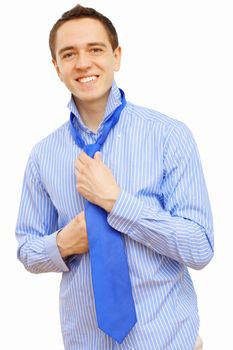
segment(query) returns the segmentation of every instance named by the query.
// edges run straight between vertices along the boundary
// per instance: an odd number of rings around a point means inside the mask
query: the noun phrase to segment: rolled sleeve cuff
[[[57,235],[59,231],[53,233],[50,235],[46,236],[45,243],[45,248],[48,255],[51,260],[56,266],[60,270],[63,272],[69,271],[69,269],[68,267],[62,258],[60,254],[60,252],[57,246],[56,239]]]
[[[126,234],[130,234],[131,229],[134,224],[140,216],[143,209],[143,202],[139,200],[139,199],[123,190],[122,190],[113,208],[109,214],[107,220],[110,226],[111,226],[118,231]]]

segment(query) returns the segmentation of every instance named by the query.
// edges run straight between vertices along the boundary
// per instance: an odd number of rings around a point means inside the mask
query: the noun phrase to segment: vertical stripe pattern
[[[89,254],[72,256],[65,261],[61,258],[56,243],[56,233],[84,208],[84,199],[76,192],[76,180],[74,172],[74,161],[81,151],[74,142],[71,136],[68,122],[33,147],[26,167],[16,230],[16,236],[19,242],[18,257],[28,271],[35,273],[50,272],[62,272],[60,292],[60,316],[65,349],[70,350],[177,350],[193,350],[199,327],[199,320],[196,296],[190,276],[188,268],[201,269],[210,261],[213,255],[213,232],[211,210],[197,147],[189,129],[182,123],[152,110],[138,106],[128,102],[117,124],[110,133],[102,149],[102,160],[112,171],[121,189],[120,195],[108,217],[109,224],[124,235],[126,249],[138,322],[122,344],[117,344],[97,328],[91,277]],[[86,128],[80,117],[72,99],[69,104],[69,108],[76,116],[76,123],[86,143],[94,143],[109,115],[120,104],[120,93],[114,82],[109,97],[104,119],[96,135]]]

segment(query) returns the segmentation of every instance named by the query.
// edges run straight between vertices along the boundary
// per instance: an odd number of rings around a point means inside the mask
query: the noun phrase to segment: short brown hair
[[[78,4],[77,5],[62,15],[53,26],[50,32],[49,39],[49,45],[51,53],[52,58],[55,59],[55,48],[56,34],[59,27],[64,23],[70,20],[84,18],[93,18],[98,20],[102,23],[106,30],[113,50],[115,50],[118,46],[118,36],[115,28],[110,20],[106,17],[94,9],[92,8],[84,7]]]

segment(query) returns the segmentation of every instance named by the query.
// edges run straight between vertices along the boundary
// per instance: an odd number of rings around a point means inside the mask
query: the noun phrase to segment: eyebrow
[[[108,46],[105,43],[101,42],[90,42],[92,43],[88,43],[87,46],[87,47],[100,46],[105,48]],[[60,55],[64,52],[69,50],[73,50],[76,48],[73,46],[67,46],[65,47],[60,49],[58,53]]]
[[[94,43],[90,43],[86,46],[92,46],[90,47],[95,46],[101,46],[106,48],[107,46],[105,43],[101,42],[92,42]]]
[[[59,50],[58,54],[60,55],[64,52],[69,50],[73,50],[74,48],[74,46],[67,46]]]

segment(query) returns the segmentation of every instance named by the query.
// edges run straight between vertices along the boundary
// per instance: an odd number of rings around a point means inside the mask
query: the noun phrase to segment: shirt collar
[[[104,124],[110,117],[114,111],[121,103],[121,94],[114,80],[108,98],[107,104],[105,110],[104,117],[98,129],[97,134],[101,130]],[[67,105],[68,109],[74,114],[76,118],[76,122],[80,128],[84,131],[88,133],[93,133],[84,123],[82,120],[78,110],[74,101],[73,97],[71,95],[71,98]]]

